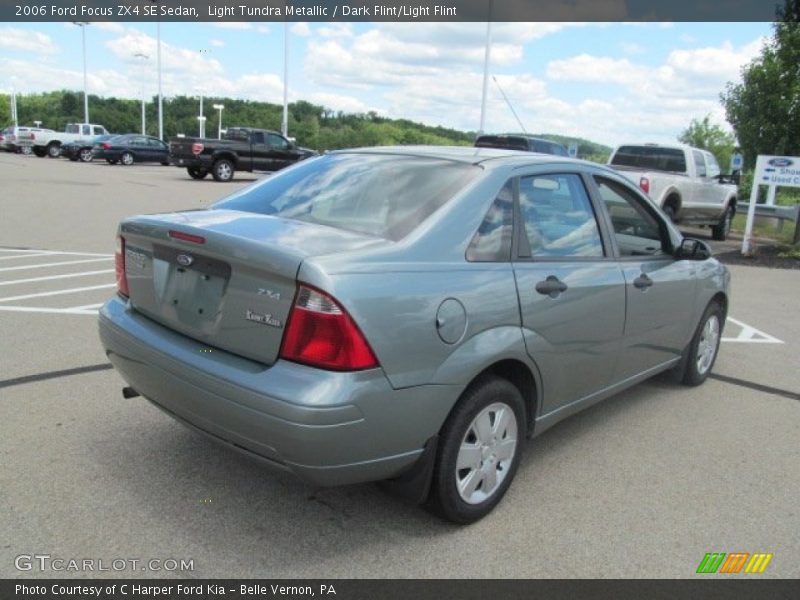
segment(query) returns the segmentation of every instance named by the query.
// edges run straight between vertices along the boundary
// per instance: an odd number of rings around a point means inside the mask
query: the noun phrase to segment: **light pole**
[[[134,58],[140,58],[143,60],[142,65],[142,77],[140,94],[141,96],[141,119],[142,135],[146,135],[146,114],[145,91],[144,93],[146,70],[144,61],[149,60],[149,56],[141,52],[133,53]]]
[[[164,137],[163,132],[163,107],[162,84],[161,52],[160,21],[157,22],[157,59],[158,81],[158,113],[159,139],[163,140]]]
[[[87,73],[86,50],[86,43],[85,28],[90,24],[87,22],[74,22],[75,25],[81,27],[82,35],[83,72],[83,85],[84,107],[84,122],[89,124],[88,94],[87,93]]]
[[[204,92],[200,89],[199,106],[199,114],[198,118],[199,126],[199,137],[204,139],[205,135],[205,124],[206,118],[203,111],[203,104]]]
[[[284,137],[287,137],[288,129],[288,67],[289,35],[288,22],[285,22],[284,27],[284,76],[283,103],[282,126],[282,133]]]
[[[492,18],[493,0],[489,0],[489,12],[487,28],[485,54],[484,69],[480,122],[478,134],[484,133],[486,106],[488,87],[489,67],[491,50],[492,34]]]
[[[218,118],[218,139],[221,139],[222,131],[222,112],[225,106],[221,104],[213,104],[213,108],[219,111]]]

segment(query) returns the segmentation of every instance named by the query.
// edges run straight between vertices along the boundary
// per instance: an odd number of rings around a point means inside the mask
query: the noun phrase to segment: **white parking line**
[[[0,260],[8,260],[28,258],[38,257],[45,256],[51,256],[54,254],[50,252],[43,252],[39,253],[33,253],[17,254],[9,256],[4,256],[0,257]]]
[[[50,267],[77,264],[106,261],[110,260],[113,257],[107,257],[105,258],[100,258],[88,259],[73,261],[56,262],[56,263],[39,264],[19,266],[0,268],[0,272],[14,271],[19,270]]]
[[[93,304],[85,305],[81,306],[71,307],[65,310],[85,311],[83,310],[97,309],[103,305],[105,303],[95,303]]]
[[[783,341],[768,334],[729,316],[727,320],[742,328],[737,337],[724,337],[720,339],[724,342],[749,343],[784,344]]]
[[[33,298],[60,295],[92,290],[115,287],[116,283],[111,284],[107,284],[62,290],[32,294],[22,295],[4,298],[0,298],[0,302],[8,302]]]
[[[96,316],[98,312],[97,309],[71,309],[45,308],[35,307],[13,306],[0,306],[0,311],[5,312],[19,312],[36,313],[59,314],[68,314],[81,315]]]
[[[0,286],[28,283],[38,282],[50,280],[78,277],[109,273],[113,273],[115,269],[106,269],[102,270],[98,270],[86,272],[73,273],[58,275],[34,278],[23,279],[0,282]]]
[[[76,252],[72,251],[60,251],[41,249],[26,249],[4,248],[0,248],[0,252],[13,253],[28,254],[35,253],[43,255],[47,254],[50,255],[64,255],[87,256],[98,256],[113,257],[113,254],[103,253]]]

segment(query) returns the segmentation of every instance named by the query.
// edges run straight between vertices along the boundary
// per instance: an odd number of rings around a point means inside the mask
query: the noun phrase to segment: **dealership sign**
[[[766,156],[758,156],[756,168],[756,176],[754,180],[760,185],[800,187],[800,157]]]
[[[767,205],[773,205],[775,200],[776,189],[781,186],[792,187],[800,187],[800,157],[795,157],[760,155],[757,158],[750,198],[744,237],[742,245],[742,254],[748,256],[752,254],[752,231],[755,212],[755,206],[760,185],[768,185]],[[800,221],[795,225],[800,228]]]

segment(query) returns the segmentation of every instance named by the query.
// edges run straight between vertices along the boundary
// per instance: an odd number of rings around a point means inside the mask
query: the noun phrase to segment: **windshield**
[[[322,224],[338,228],[377,236],[396,241],[405,237],[472,180],[482,170],[477,166],[428,157],[358,154],[328,154],[305,162],[274,175],[215,204],[211,208],[245,211]]]

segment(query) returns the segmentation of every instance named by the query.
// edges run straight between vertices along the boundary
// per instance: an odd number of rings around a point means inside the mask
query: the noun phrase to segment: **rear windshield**
[[[611,165],[629,167],[645,170],[656,170],[681,173],[685,173],[687,169],[684,150],[677,148],[667,148],[652,146],[621,146],[612,158]]]
[[[475,147],[506,149],[518,150],[525,151],[529,151],[528,141],[526,138],[513,136],[480,136],[475,143]]]
[[[390,155],[346,154],[329,154],[316,159],[304,161],[296,166],[269,177],[215,204],[211,208],[251,212],[316,223],[384,238],[396,241],[405,237],[478,175],[480,167],[433,158]]]

